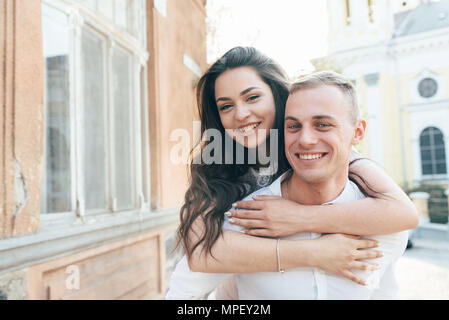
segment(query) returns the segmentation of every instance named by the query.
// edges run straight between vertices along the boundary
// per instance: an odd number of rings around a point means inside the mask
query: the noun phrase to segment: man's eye
[[[300,128],[300,124],[291,124],[286,126],[288,127],[286,128],[291,129],[298,129]]]
[[[331,127],[331,125],[326,123],[319,123],[316,125],[320,128],[325,129]]]
[[[228,104],[230,105],[224,105],[220,107],[219,108],[220,111],[224,111],[232,107],[232,105]]]

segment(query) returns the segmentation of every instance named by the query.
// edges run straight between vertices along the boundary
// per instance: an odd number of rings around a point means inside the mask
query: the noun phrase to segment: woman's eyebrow
[[[251,91],[252,90],[257,89],[261,89],[258,87],[250,87],[244,90],[240,93],[240,96],[242,96]],[[221,97],[216,100],[217,104],[220,101],[226,101],[231,100],[230,98],[226,97]]]
[[[216,102],[218,103],[220,101],[225,101],[232,100],[230,98],[226,97],[221,97],[217,99]]]
[[[257,89],[261,89],[258,87],[250,87],[246,89],[241,92],[240,95],[242,96],[251,91],[252,90]]]

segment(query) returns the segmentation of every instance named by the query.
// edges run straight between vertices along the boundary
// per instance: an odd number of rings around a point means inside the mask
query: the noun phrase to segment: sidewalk
[[[397,264],[396,275],[400,290],[400,299],[449,299],[449,242],[431,240],[427,239],[417,239],[413,241],[414,246],[410,249],[406,250],[403,257],[400,258]]]

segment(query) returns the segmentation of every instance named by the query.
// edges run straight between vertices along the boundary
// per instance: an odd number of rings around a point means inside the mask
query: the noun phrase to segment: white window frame
[[[137,192],[142,188],[136,188],[136,184],[140,184],[137,179],[142,173],[137,171],[139,166],[137,163],[141,153],[136,142],[139,141],[141,136],[139,131],[140,129],[136,122],[136,117],[140,116],[139,103],[137,99],[140,89],[137,90],[140,84],[140,73],[138,79],[136,73],[137,69],[135,65],[136,58],[134,57],[129,65],[131,65],[130,76],[131,81],[129,84],[128,92],[130,92],[130,102],[131,106],[130,119],[130,128],[135,130],[131,131],[132,138],[131,149],[131,172],[132,182],[130,187],[132,188],[132,202],[133,207],[138,207],[138,197]],[[113,71],[113,54],[116,49],[123,51],[132,57],[134,55],[129,50],[119,45],[114,40],[110,39],[107,53],[108,69],[108,83],[109,111],[113,110],[115,108],[115,104],[113,92],[109,91],[114,87]],[[115,176],[116,162],[114,157],[115,153],[115,145],[113,140],[109,145],[109,153],[111,156],[109,175],[111,179],[110,184],[111,189],[110,195],[111,211],[121,211],[121,209],[117,207],[117,194]],[[115,120],[111,112],[108,112],[108,118],[109,130],[108,137],[112,137],[115,130],[114,124]]]
[[[435,180],[439,181],[440,180],[444,180],[448,177],[449,169],[447,165],[448,160],[447,157],[447,145],[445,139],[444,131],[439,128],[440,127],[433,126],[429,126],[425,128],[424,128],[419,135],[419,141],[421,138],[421,136],[423,132],[429,128],[435,128],[439,130],[443,136],[443,140],[446,159],[446,173],[438,174],[424,174],[422,170],[422,166],[421,147],[419,143],[420,153],[420,159],[421,175],[424,181],[425,180]]]
[[[76,81],[75,76],[75,59],[76,55],[74,51],[75,50],[73,28],[70,27],[73,23],[73,16],[70,16],[69,12],[61,7],[61,5],[56,2],[42,0],[43,3],[59,11],[67,16],[68,24],[68,38],[69,47],[68,62],[69,78],[68,80],[69,84],[69,103],[70,125],[70,150],[71,198],[71,210],[67,212],[56,213],[48,214],[54,216],[51,218],[57,218],[64,219],[72,217],[75,213],[77,205],[77,192],[76,155],[76,150],[72,147],[76,145],[77,138],[76,137],[76,117],[75,106],[76,102],[74,93],[76,89],[75,85]],[[43,177],[45,180],[46,174],[46,157],[43,157],[43,171],[44,169]],[[46,184],[43,187],[46,191],[40,195],[47,197]],[[47,139],[47,130],[45,130],[45,146]],[[46,212],[42,212],[41,218],[47,216]],[[47,97],[47,92],[45,89],[45,97]],[[45,155],[47,151],[45,147],[44,153]],[[47,205],[45,205],[45,211],[47,211]]]
[[[72,208],[71,212],[41,214],[42,223],[54,224],[56,220],[64,223],[68,221],[74,221],[78,215],[83,220],[93,215],[105,214],[109,215],[113,212],[142,210],[150,208],[150,201],[149,135],[149,128],[146,92],[147,88],[147,63],[149,55],[146,49],[146,35],[140,33],[138,38],[113,25],[105,18],[95,13],[88,7],[74,0],[42,0],[43,3],[66,14],[69,19],[69,45],[70,51],[68,59],[69,67],[70,113],[71,135],[70,139]],[[82,180],[83,172],[80,150],[82,150],[80,135],[80,116],[77,112],[77,107],[82,103],[82,74],[79,70],[81,65],[81,37],[83,28],[87,28],[92,32],[100,35],[106,39],[105,80],[105,100],[107,112],[106,125],[107,161],[109,176],[106,188],[109,210],[103,210],[95,212],[87,212],[85,208],[84,193]],[[114,141],[110,141],[113,123],[110,110],[113,106],[113,96],[111,91],[112,77],[112,54],[114,45],[132,55],[132,65],[130,89],[131,97],[131,105],[130,120],[133,124],[131,133],[132,137],[132,167],[133,209],[123,210],[114,207],[114,197],[113,155]],[[146,26],[141,22],[145,22],[145,10],[136,10],[135,18],[139,19],[140,31],[145,32]],[[146,0],[139,0],[141,8],[145,9]],[[144,194],[144,182],[147,186]],[[145,76],[141,76],[142,69]],[[141,92],[142,87],[145,91]]]
[[[438,107],[432,107],[425,110],[420,107],[417,109],[413,109],[413,107],[409,107],[410,115],[410,129],[412,148],[413,170],[414,173],[413,180],[414,185],[418,186],[423,180],[427,183],[445,184],[449,182],[449,158],[447,152],[449,144],[449,125],[446,120],[449,114],[447,108],[447,104],[444,104]],[[443,133],[446,150],[446,162],[447,174],[429,175],[423,175],[421,157],[420,136],[424,129],[429,127],[436,127]]]

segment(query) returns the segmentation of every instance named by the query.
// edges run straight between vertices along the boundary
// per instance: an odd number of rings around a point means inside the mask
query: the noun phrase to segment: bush
[[[439,185],[423,184],[418,187],[411,189],[407,190],[407,194],[414,192],[425,192],[429,194],[428,206],[430,222],[444,224],[448,223],[448,218],[449,212],[447,195],[446,197],[445,193],[446,187]]]

